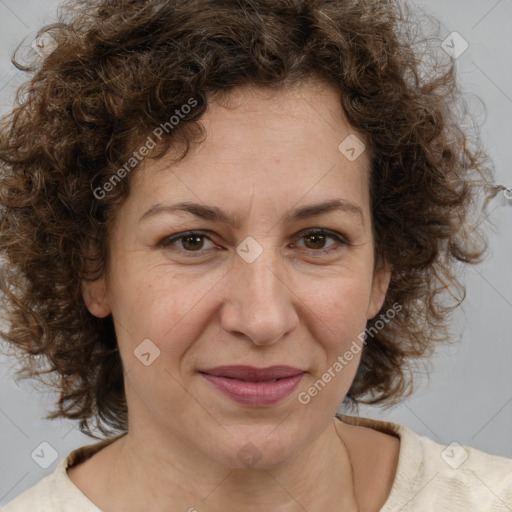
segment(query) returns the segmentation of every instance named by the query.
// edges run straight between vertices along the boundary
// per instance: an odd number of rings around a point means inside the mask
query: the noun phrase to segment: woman
[[[2,132],[2,251],[6,261],[2,285],[7,321],[4,338],[25,363],[24,377],[51,375],[61,397],[52,416],[78,419],[85,434],[95,424],[108,439],[72,452],[55,471],[8,504],[3,512],[179,510],[190,511],[348,511],[506,510],[512,506],[512,461],[467,447],[444,447],[400,425],[336,414],[341,403],[396,403],[410,391],[409,362],[427,355],[434,344],[444,340],[450,309],[440,284],[461,304],[453,264],[479,262],[484,252],[484,236],[468,215],[478,195],[497,193],[487,155],[457,127],[452,100],[458,98],[452,62],[422,75],[422,56],[414,53],[409,11],[394,1],[148,1],[67,3],[60,24],[49,28],[38,46],[43,59]]]

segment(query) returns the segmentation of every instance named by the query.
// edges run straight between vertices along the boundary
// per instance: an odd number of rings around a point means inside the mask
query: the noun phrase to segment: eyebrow
[[[180,211],[185,211],[205,220],[220,222],[237,228],[241,225],[238,216],[232,216],[220,208],[192,202],[181,202],[173,205],[156,204],[150,207],[139,219],[139,223],[153,216],[164,213],[174,213]],[[303,206],[295,209],[288,213],[284,217],[284,221],[287,222],[299,221],[334,211],[341,211],[355,216],[359,216],[364,226],[364,217],[362,209],[357,205],[345,199],[335,199],[320,203]]]

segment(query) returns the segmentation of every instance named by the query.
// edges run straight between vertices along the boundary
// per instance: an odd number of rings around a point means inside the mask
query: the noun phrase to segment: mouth
[[[223,366],[202,370],[199,372],[218,377],[222,377],[252,382],[275,381],[286,378],[295,376],[304,373],[304,370],[289,366],[279,365],[263,368],[258,368],[250,366],[239,365],[235,366]]]
[[[305,375],[305,370],[283,365],[264,368],[257,368],[249,366],[224,366],[199,371],[203,378],[209,382],[218,391],[228,398],[242,405],[253,407],[262,407],[274,405],[280,402],[290,395]]]

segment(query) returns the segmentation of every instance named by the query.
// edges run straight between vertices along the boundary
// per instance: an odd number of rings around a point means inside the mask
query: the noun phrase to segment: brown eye
[[[210,238],[205,234],[201,232],[186,232],[171,237],[167,237],[159,243],[160,246],[166,248],[173,248],[178,252],[184,253],[188,256],[197,254],[199,256],[204,254],[207,249],[212,249],[214,245]],[[211,247],[205,247],[205,242],[210,242]]]
[[[204,235],[189,235],[182,238],[182,245],[184,249],[194,251],[202,248],[204,244]]]
[[[306,245],[308,248],[315,249],[320,249],[324,248],[327,236],[323,234],[312,234],[304,237],[305,242],[306,240]],[[309,242],[310,244],[307,243]]]
[[[341,245],[351,245],[338,233],[329,231],[329,230],[320,229],[318,230],[311,230],[302,233],[301,239],[305,241],[305,247],[314,251],[318,251],[323,250],[324,252],[339,249]],[[336,242],[326,246],[328,239],[336,240],[334,241]]]

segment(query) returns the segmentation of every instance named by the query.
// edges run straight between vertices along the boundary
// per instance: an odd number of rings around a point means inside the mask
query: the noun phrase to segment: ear
[[[100,278],[93,280],[84,278],[89,272],[85,272],[81,280],[81,289],[82,297],[90,313],[99,318],[103,318],[107,316],[111,313],[111,308],[108,300],[105,273]],[[93,261],[98,257],[98,249],[93,240],[89,239],[84,243],[83,250],[86,257],[86,262]],[[86,269],[90,271],[90,267]]]
[[[389,286],[392,270],[391,265],[386,261],[378,266],[374,272],[372,283],[371,295],[367,312],[367,319],[373,318],[379,311],[384,303],[387,291]]]
[[[82,295],[85,303],[90,313],[99,318],[103,318],[107,316],[111,313],[111,308],[107,296],[105,278],[102,277],[94,281],[81,280],[81,285]]]

